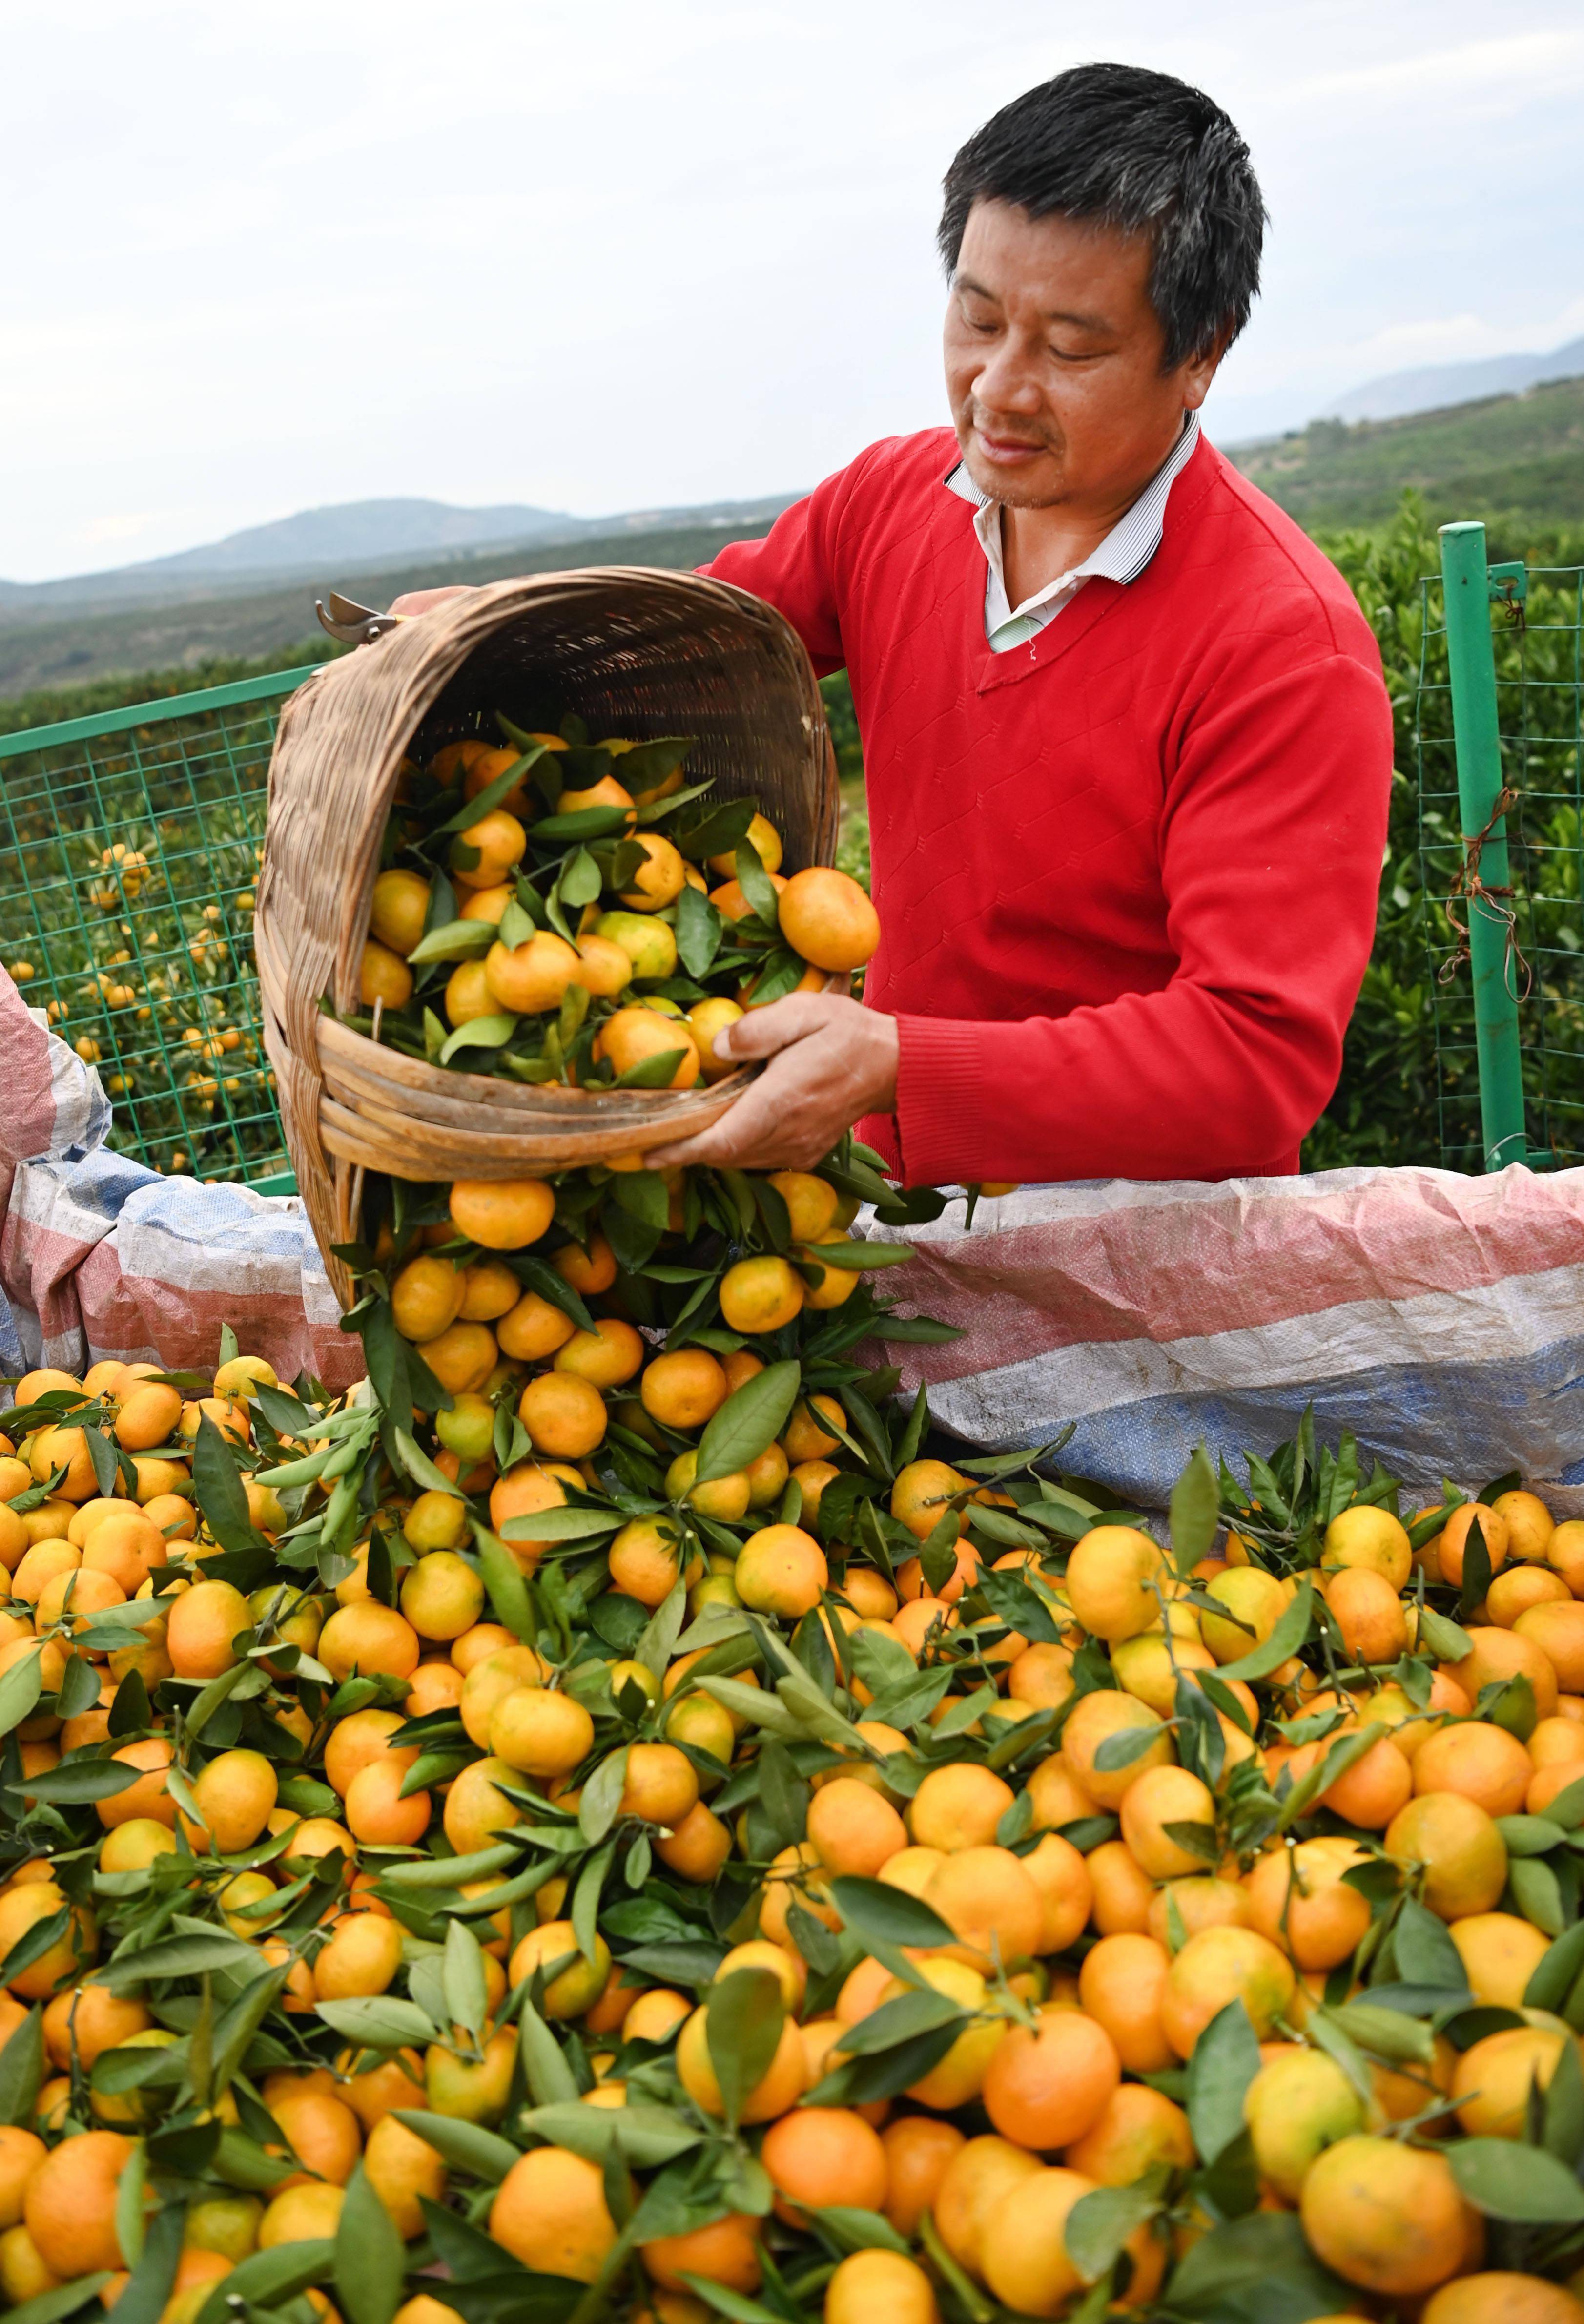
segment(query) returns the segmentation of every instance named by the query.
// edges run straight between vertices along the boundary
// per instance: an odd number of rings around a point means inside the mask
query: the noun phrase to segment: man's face
[[[1165,459],[1180,429],[1182,412],[1201,403],[1217,366],[1213,355],[1163,372],[1164,332],[1148,297],[1151,241],[1056,215],[1036,219],[1011,204],[981,200],[970,213],[950,295],[944,330],[945,374],[953,421],[970,475],[983,493],[1015,508],[1106,500],[1140,487]]]

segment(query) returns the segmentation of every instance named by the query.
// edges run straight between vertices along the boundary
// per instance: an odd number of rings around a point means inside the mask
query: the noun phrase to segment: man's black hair
[[[1165,333],[1165,369],[1235,339],[1246,323],[1257,289],[1266,208],[1247,146],[1231,121],[1205,94],[1173,76],[1119,64],[1098,63],[1072,69],[1006,105],[961,147],[946,173],[938,240],[948,273],[954,272],[970,210],[981,198],[1008,203],[1036,217],[1061,215],[1154,238],[1149,295]]]

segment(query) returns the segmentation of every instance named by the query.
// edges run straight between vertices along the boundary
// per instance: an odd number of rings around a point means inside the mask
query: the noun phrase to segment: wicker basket
[[[477,589],[328,667],[290,699],[281,720],[271,770],[266,846],[254,925],[266,1038],[292,1163],[337,1295],[348,1301],[353,1286],[330,1246],[355,1239],[365,1169],[421,1181],[512,1176],[585,1163],[699,1131],[727,1110],[757,1067],[686,1092],[596,1091],[519,1084],[432,1066],[361,1036],[319,1009],[327,992],[341,1015],[358,1008],[359,970],[382,834],[403,755],[425,759],[446,741],[481,731],[495,740],[492,713],[542,719],[550,706],[584,715],[594,735],[696,734],[687,778],[714,777],[719,797],[755,794],[782,835],[789,868],[833,862],[839,819],[835,766],[818,690],[804,646],[778,612],[743,592],[693,575],[621,567],[536,576]]]

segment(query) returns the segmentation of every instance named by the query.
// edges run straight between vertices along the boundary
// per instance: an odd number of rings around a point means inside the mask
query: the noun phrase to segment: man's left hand
[[[899,1046],[896,1019],[839,995],[805,993],[750,1011],[716,1035],[715,1054],[739,1063],[769,1056],[769,1067],[712,1128],[689,1139],[650,1150],[644,1158],[651,1168],[692,1165],[761,1169],[813,1168],[858,1120],[868,1113],[890,1111],[895,1102]]]

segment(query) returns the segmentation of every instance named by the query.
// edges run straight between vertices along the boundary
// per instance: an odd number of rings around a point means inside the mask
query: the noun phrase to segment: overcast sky
[[[5,262],[0,304],[0,576],[21,580],[130,562],[318,504],[391,494],[537,504],[585,514],[787,490],[815,481],[876,437],[944,420],[937,348],[942,288],[932,244],[941,172],[961,139],[1009,96],[1070,63],[1106,55],[1183,74],[1224,103],[1250,140],[1273,216],[1264,300],[1211,398],[1211,429],[1225,439],[1303,420],[1331,392],[1391,368],[1553,345],[1584,331],[1584,176],[1577,158],[1584,34],[1578,0],[448,0],[327,8],[321,0],[3,0],[8,108],[0,165]]]

